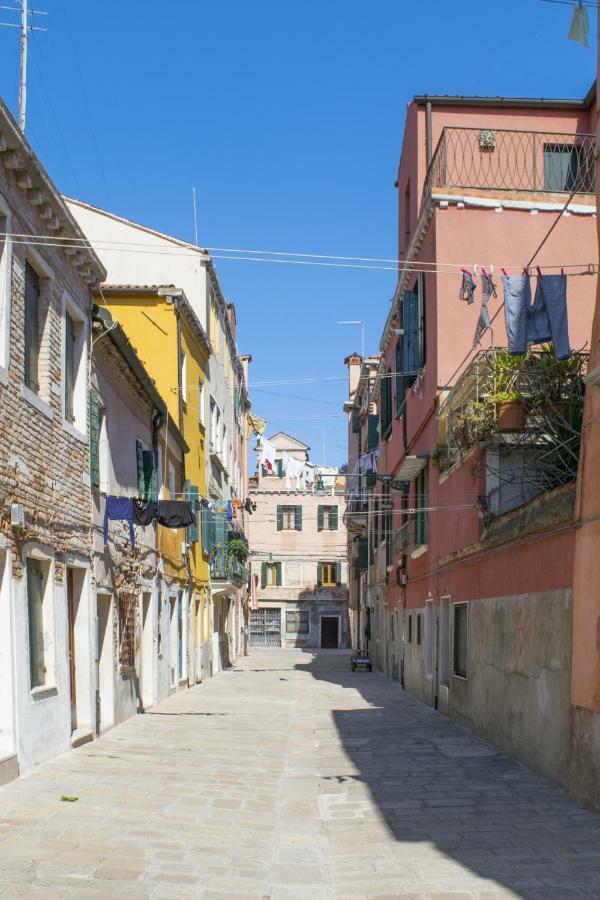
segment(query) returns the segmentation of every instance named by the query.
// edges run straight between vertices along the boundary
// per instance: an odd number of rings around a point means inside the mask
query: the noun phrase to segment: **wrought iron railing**
[[[242,586],[247,583],[249,576],[249,571],[247,567],[238,560],[223,550],[217,548],[213,552],[210,562],[210,574],[212,579],[230,581],[239,586]]]
[[[591,134],[525,131],[485,128],[444,127],[428,171],[424,188],[424,202],[429,199],[434,189],[460,189],[563,193],[595,193],[595,136]]]
[[[518,505],[544,491],[574,481],[577,475],[581,437],[585,375],[588,359],[588,353],[574,353],[569,360],[557,361],[550,346],[529,351],[522,357],[511,357],[505,349],[483,350],[476,355],[441,404],[438,415],[438,441],[434,454],[434,461],[443,475],[475,447],[485,451],[488,503],[492,512],[500,512]],[[515,421],[502,422],[508,404],[518,414]]]

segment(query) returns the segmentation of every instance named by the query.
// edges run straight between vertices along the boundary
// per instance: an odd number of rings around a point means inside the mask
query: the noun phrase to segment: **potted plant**
[[[497,430],[501,432],[514,432],[523,431],[525,427],[526,416],[526,412],[524,404],[522,400],[516,392],[504,391],[496,391],[489,399],[495,404],[496,426]]]
[[[529,350],[525,355],[513,355],[504,349],[494,355],[492,363],[495,389],[488,399],[495,407],[496,427],[499,432],[516,432],[524,430],[526,418],[526,410],[522,395],[517,388],[519,377],[523,375],[529,364],[531,354]]]
[[[457,414],[452,426],[453,439],[460,450],[467,450],[484,440],[494,427],[494,408],[489,403],[482,400],[473,400],[466,403]]]

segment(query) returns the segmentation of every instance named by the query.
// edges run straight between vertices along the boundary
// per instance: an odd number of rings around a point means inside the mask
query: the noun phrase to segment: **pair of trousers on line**
[[[525,353],[528,344],[538,344],[552,341],[557,359],[568,359],[571,354],[568,330],[567,299],[567,275],[545,275],[538,277],[534,303],[531,302],[531,287],[529,275],[517,275],[503,276],[505,319],[509,353],[520,356]]]

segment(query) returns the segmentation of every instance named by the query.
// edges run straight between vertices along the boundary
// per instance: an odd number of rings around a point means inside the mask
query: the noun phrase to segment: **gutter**
[[[440,107],[503,107],[537,109],[567,109],[574,110],[589,109],[595,97],[595,84],[593,90],[593,97],[591,91],[582,99],[540,98],[467,96],[463,95],[417,95],[413,96],[413,102],[420,106],[430,105]]]

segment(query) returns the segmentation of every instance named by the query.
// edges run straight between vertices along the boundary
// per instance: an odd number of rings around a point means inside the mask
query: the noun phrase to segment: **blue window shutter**
[[[188,527],[188,540],[190,543],[197,542],[199,538],[198,513],[197,507],[198,503],[199,491],[198,487],[194,485],[190,485],[188,489],[188,499],[191,505],[194,514],[196,518],[195,524]]]

